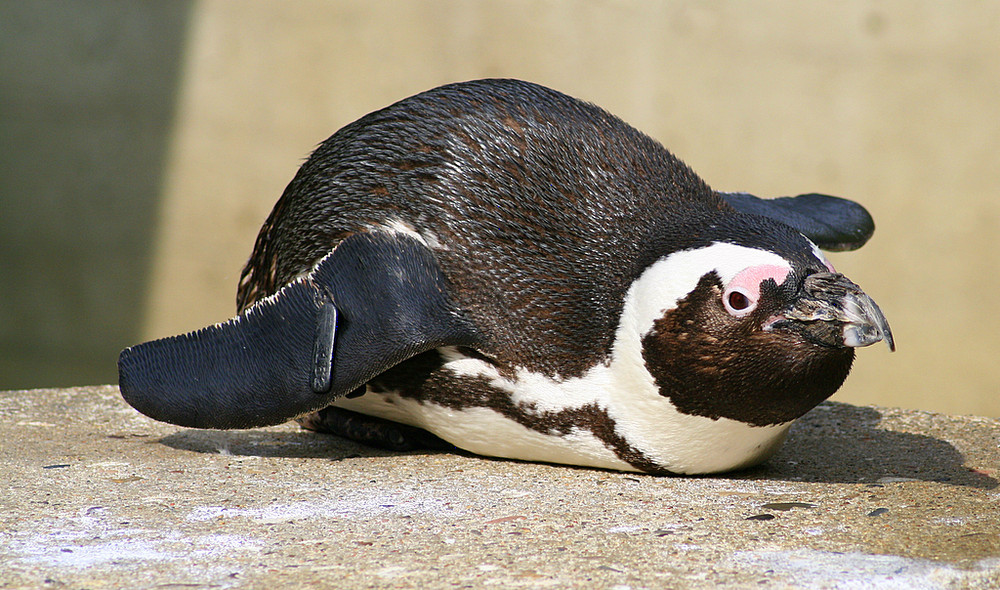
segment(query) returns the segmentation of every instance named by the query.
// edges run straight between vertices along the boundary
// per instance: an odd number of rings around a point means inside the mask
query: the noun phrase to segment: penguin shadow
[[[991,490],[1000,486],[996,478],[967,467],[962,453],[950,443],[928,435],[897,431],[879,427],[883,415],[876,409],[826,401],[794,424],[785,443],[775,456],[760,466],[722,476],[737,479],[839,483],[872,483],[918,480]],[[457,455],[502,463],[508,460],[473,455],[445,443],[402,451],[377,448],[334,435],[302,429],[296,430],[280,427],[260,430],[182,430],[161,438],[159,442],[174,449],[199,453],[276,458],[314,458],[336,462],[348,459],[388,457],[403,455]]]
[[[985,473],[966,466],[963,454],[950,443],[928,435],[903,432],[880,427],[882,415],[877,409],[826,401],[794,424],[785,443],[776,455],[760,466],[734,474],[733,479],[754,479],[838,483],[881,483],[897,481],[929,481],[990,490],[997,488],[1000,482]]]
[[[377,448],[334,435],[313,432],[305,429],[293,430],[264,429],[260,430],[210,430],[186,429],[160,438],[160,443],[173,449],[199,453],[229,455],[247,457],[323,459],[336,462],[348,459],[385,457],[401,455],[425,455],[440,454],[449,451],[427,448],[422,448],[402,451]]]

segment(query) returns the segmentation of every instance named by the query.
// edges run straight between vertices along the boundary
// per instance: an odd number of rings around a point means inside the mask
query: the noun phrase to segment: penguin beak
[[[769,331],[779,329],[784,329],[800,333],[806,339],[823,345],[841,347],[864,347],[885,340],[891,352],[895,350],[892,334],[887,321],[877,304],[854,283],[839,273],[819,272],[807,276],[803,281],[799,292],[790,306],[764,323],[763,329]]]

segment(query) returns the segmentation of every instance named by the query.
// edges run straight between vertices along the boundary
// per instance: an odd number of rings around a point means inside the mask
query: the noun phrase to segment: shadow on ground
[[[872,483],[909,480],[928,481],[984,489],[996,489],[1000,482],[986,474],[966,467],[963,455],[951,443],[926,435],[895,431],[879,427],[883,417],[877,409],[827,402],[800,419],[793,427],[785,444],[776,456],[762,466],[730,475],[734,479],[753,479],[837,483]],[[335,461],[351,458],[391,456],[398,453],[371,447],[335,436],[305,431],[242,430],[238,431],[184,430],[161,439],[161,443],[176,449],[205,453],[218,453],[249,456],[303,458],[325,458]],[[405,454],[441,454],[435,450],[421,450]]]
[[[188,429],[161,438],[160,443],[175,449],[203,453],[285,458],[324,458],[334,461],[364,457],[382,457],[400,454],[438,454],[438,450],[422,450],[400,453],[368,446],[336,436],[316,433],[308,430],[288,431],[260,430],[202,430]]]
[[[827,401],[794,424],[786,442],[776,456],[763,465],[737,474],[737,478],[836,483],[871,483],[906,480],[930,481],[984,489],[995,489],[1000,483],[995,478],[965,466],[965,457],[950,443],[928,435],[902,432],[881,427],[883,416],[877,409]]]

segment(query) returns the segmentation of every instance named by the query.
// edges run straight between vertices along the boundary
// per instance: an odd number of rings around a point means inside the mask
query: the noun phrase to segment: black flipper
[[[329,405],[334,399],[348,394],[393,365],[422,352],[444,345],[475,345],[477,332],[448,297],[448,284],[429,249],[411,236],[389,233],[359,233],[344,240],[305,277],[290,284],[226,322],[183,335],[152,341],[123,350],[119,359],[119,383],[123,398],[140,412],[158,420],[195,428],[245,428],[277,424]]]
[[[722,197],[737,210],[770,218],[783,223],[797,230],[824,250],[835,251],[853,250],[862,247],[872,235],[875,228],[874,221],[866,209],[858,203],[846,199],[820,194],[805,194],[794,197],[785,197],[770,199],[762,199],[746,193],[721,193]]]

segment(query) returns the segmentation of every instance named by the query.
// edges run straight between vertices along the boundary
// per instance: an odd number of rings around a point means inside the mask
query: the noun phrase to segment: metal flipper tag
[[[318,311],[316,329],[315,333],[313,363],[311,381],[311,388],[315,394],[325,394],[331,389],[332,379],[333,350],[334,346],[337,320],[337,311],[335,305],[328,299],[324,298]]]

